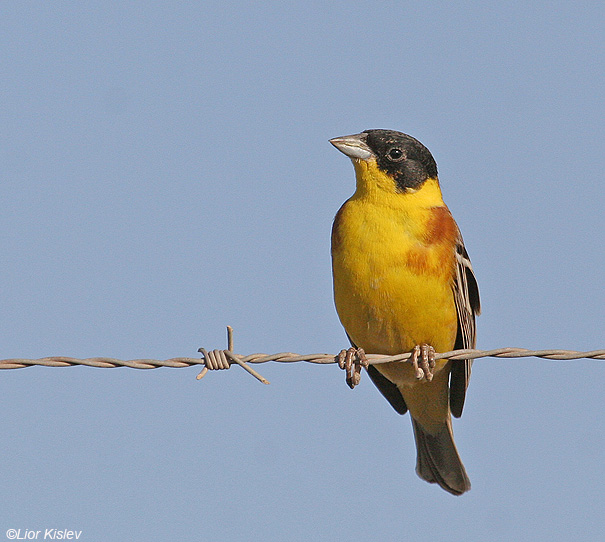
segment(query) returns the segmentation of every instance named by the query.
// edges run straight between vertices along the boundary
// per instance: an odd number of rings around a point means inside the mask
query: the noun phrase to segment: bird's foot
[[[429,383],[433,378],[433,370],[435,367],[435,349],[431,346],[427,344],[420,345],[416,345],[409,360],[415,371],[415,376],[417,380],[426,379]]]
[[[363,367],[368,368],[368,362],[364,350],[361,348],[350,347],[352,348],[341,350],[338,356],[338,366],[346,371],[346,381],[350,388],[352,389],[359,384],[361,376],[361,368]]]

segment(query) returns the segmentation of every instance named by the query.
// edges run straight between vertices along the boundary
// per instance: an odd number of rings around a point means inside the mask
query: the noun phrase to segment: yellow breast
[[[388,179],[376,178],[382,173],[363,161],[356,165],[358,184],[356,193],[342,206],[335,219],[332,237],[332,255],[335,302],[341,322],[354,343],[369,353],[394,354],[411,350],[416,344],[429,343],[439,352],[453,349],[457,328],[457,318],[452,289],[455,266],[454,244],[457,234],[457,226],[443,202],[437,179],[430,179],[416,192],[398,193],[381,188],[380,183],[387,183]]]

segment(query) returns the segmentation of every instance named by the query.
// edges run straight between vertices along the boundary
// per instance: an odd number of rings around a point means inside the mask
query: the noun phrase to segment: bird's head
[[[353,161],[358,177],[368,177],[366,181],[377,183],[390,191],[402,193],[416,191],[424,184],[427,179],[437,179],[437,168],[435,160],[428,149],[416,139],[406,134],[396,131],[377,129],[371,129],[355,135],[339,137],[329,140],[335,147],[349,157]]]

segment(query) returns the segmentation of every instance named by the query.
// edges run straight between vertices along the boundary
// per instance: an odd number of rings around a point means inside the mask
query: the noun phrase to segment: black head
[[[437,178],[437,165],[429,150],[415,138],[400,132],[388,130],[374,129],[364,131],[361,135],[366,134],[365,142],[375,156],[378,168],[393,177],[399,190],[403,192],[410,188],[414,189],[421,185],[429,178]]]

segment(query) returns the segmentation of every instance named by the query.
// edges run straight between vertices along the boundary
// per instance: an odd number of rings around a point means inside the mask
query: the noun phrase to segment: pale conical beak
[[[368,160],[374,156],[374,154],[366,143],[367,134],[363,132],[359,134],[339,137],[328,140],[337,148],[337,149],[352,159]]]

